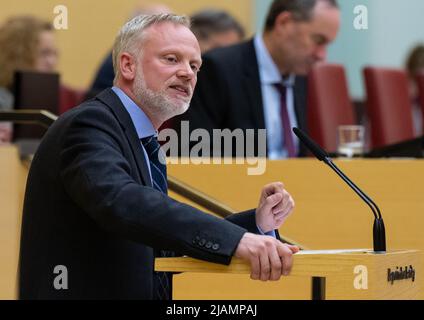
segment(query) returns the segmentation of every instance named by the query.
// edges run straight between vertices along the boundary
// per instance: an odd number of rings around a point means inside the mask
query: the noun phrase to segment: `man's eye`
[[[166,57],[166,60],[170,62],[175,62],[178,60],[174,57]]]
[[[326,43],[326,39],[323,37],[319,36],[315,36],[314,38],[313,36],[313,41],[318,45],[322,45]]]
[[[198,72],[199,71],[199,67],[196,65],[191,65],[191,67],[194,72]]]

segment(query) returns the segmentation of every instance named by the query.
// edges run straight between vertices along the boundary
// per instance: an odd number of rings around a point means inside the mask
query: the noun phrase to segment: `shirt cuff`
[[[275,238],[276,238],[276,235],[275,230],[273,230],[269,232],[266,233],[262,231],[260,227],[258,225],[257,228],[260,234],[263,235],[271,236]]]

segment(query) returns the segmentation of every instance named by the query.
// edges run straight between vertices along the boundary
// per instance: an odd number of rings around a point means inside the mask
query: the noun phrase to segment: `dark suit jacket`
[[[152,188],[147,165],[134,126],[128,113],[112,90],[108,89],[95,98],[64,114],[48,130],[33,160],[28,177],[23,214],[19,274],[21,299],[153,299],[153,277],[154,249],[166,249],[216,263],[228,264],[241,238],[246,231],[257,232],[253,211],[230,217],[230,222],[203,213],[187,205],[179,203]],[[68,290],[56,290],[54,286],[54,268],[59,265],[66,266],[68,273]]]
[[[180,127],[180,121],[189,121],[190,131],[199,128],[204,128],[210,132],[214,129],[223,129],[227,128],[233,131],[238,128],[243,130],[250,129],[265,129],[263,103],[258,63],[253,40],[232,46],[213,50],[203,56],[203,64],[198,75],[198,81],[189,110],[183,115],[176,118],[172,121],[172,125],[178,132]],[[306,77],[296,77],[294,90],[295,100],[295,110],[299,128],[306,130]]]

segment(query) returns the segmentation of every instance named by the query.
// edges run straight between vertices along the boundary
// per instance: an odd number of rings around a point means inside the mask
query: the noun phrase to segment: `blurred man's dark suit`
[[[172,127],[179,131],[181,121],[189,121],[190,131],[201,127],[212,133],[213,129],[228,129],[232,131],[239,128],[243,130],[252,129],[266,129],[258,63],[253,40],[228,47],[215,49],[203,55],[203,64],[198,75],[198,81],[189,110],[184,114],[172,120]],[[301,129],[306,130],[306,106],[307,82],[305,77],[296,77],[294,89],[294,95],[295,111],[298,125]],[[300,155],[304,155],[304,150],[300,148]],[[235,156],[234,150],[229,156]]]
[[[150,299],[154,298],[153,279],[154,249],[165,249],[216,263],[229,264],[240,240],[246,230],[257,233],[253,210],[228,218],[232,223],[200,212],[192,207],[176,202],[152,188],[146,160],[131,118],[119,99],[111,89],[107,89],[95,98],[61,116],[47,132],[32,162],[28,178],[25,198],[22,227],[19,278],[20,282],[19,295],[21,299]],[[54,285],[55,276],[54,270],[57,265],[65,266],[68,271],[68,290],[57,290]]]

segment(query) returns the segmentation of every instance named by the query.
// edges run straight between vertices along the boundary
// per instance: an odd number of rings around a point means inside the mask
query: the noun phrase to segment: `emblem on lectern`
[[[388,269],[388,276],[387,281],[391,283],[393,285],[395,281],[406,280],[411,279],[413,283],[415,280],[416,273],[415,269],[411,264],[408,268],[408,266],[402,267],[396,267],[396,270]]]

